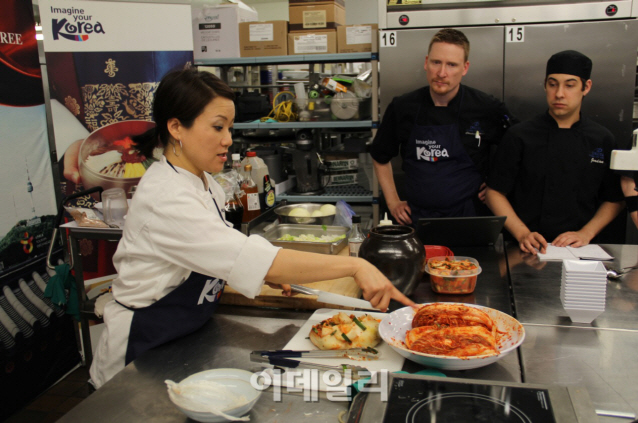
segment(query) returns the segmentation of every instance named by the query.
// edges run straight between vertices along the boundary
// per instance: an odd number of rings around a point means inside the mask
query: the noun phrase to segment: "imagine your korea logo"
[[[61,19],[52,19],[52,26],[53,40],[57,40],[61,37],[74,41],[87,41],[90,34],[96,33],[105,34],[104,30],[101,23],[97,21],[93,21],[93,16],[85,14],[84,9],[79,9],[74,7],[66,8],[58,8],[51,6],[51,13],[58,14],[69,15]]]
[[[442,147],[433,140],[416,140],[417,145],[416,149],[417,159],[422,160],[434,162],[438,161],[441,157],[450,157],[447,149]]]

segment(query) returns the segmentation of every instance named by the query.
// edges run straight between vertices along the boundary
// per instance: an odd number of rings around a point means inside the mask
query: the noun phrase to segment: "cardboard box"
[[[289,6],[297,5],[318,4],[337,4],[345,8],[345,0],[288,0]]]
[[[333,54],[337,52],[336,31],[333,30],[329,31],[310,31],[290,33],[288,35],[288,55],[303,54]]]
[[[301,31],[323,29],[336,29],[338,26],[346,24],[345,8],[335,3],[319,3],[299,6],[289,5],[289,15],[290,31]]]
[[[377,38],[378,24],[367,24],[365,25],[355,25],[341,26],[337,27],[337,43],[338,53],[376,52],[378,50],[377,45]]]
[[[231,3],[227,3],[211,6],[202,5],[198,6],[192,5],[194,48],[194,62],[205,60],[232,57],[240,57],[239,32],[239,22],[258,21],[258,14],[256,10],[240,1],[235,0]]]
[[[243,22],[239,24],[239,31],[240,53],[241,57],[279,56],[288,54],[288,21],[268,21],[266,22]]]

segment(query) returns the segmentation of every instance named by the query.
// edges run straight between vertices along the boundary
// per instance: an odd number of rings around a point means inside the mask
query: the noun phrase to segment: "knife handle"
[[[276,350],[274,351],[259,351],[259,352],[262,356],[273,357],[298,357],[298,358],[302,357],[302,353],[306,353],[309,351],[304,351],[282,350]]]

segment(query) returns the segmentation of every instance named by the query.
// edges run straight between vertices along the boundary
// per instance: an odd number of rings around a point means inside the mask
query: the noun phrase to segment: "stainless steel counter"
[[[507,252],[516,314],[516,318],[522,323],[569,326],[583,326],[582,324],[572,323],[564,310],[560,300],[560,293],[562,261],[540,261],[537,257],[522,253],[518,248],[510,246]],[[590,324],[585,327],[638,330],[638,270],[633,270],[616,282],[608,281],[607,286],[606,310]],[[635,266],[638,261],[638,245],[601,245],[605,250],[616,259],[603,263],[618,268]]]
[[[560,287],[560,263],[547,263],[542,266],[533,259],[527,260],[515,249],[507,250],[515,301],[512,306],[507,262],[502,248],[455,249],[455,254],[477,257],[483,269],[474,294],[459,296],[438,295],[431,291],[427,276],[412,296],[416,302],[453,301],[481,304],[509,313],[517,312],[527,331],[527,337],[520,350],[521,362],[518,354],[511,354],[494,364],[479,369],[444,373],[451,377],[537,383],[582,384],[587,388],[597,409],[629,417],[638,410],[638,366],[635,359],[638,342],[638,324],[631,328],[631,320],[638,323],[635,292],[631,289],[635,274],[626,275],[620,286],[608,289],[609,316],[600,316],[593,325],[573,325],[561,311],[556,287]],[[222,306],[207,324],[197,332],[144,354],[62,418],[60,422],[158,421],[184,422],[188,419],[168,400],[164,379],[179,381],[189,375],[208,369],[230,367],[256,371],[261,367],[249,361],[249,353],[254,350],[283,348],[313,312]],[[284,391],[281,402],[274,401],[272,392],[265,391],[250,415],[252,422],[299,421],[303,418],[316,422],[335,422],[340,412],[347,410],[347,403],[330,401],[321,395],[318,402],[305,402],[302,393],[295,394]],[[618,258],[622,267],[633,265],[638,252],[636,246],[604,246]],[[402,370],[413,372],[424,368],[407,361]],[[624,423],[624,419],[601,417],[601,421]],[[634,308],[622,313],[621,299]],[[612,329],[614,324],[624,325],[618,329]]]
[[[638,413],[638,365],[636,352],[638,348],[638,271],[634,270],[615,282],[607,281],[606,310],[590,324],[572,323],[560,303],[560,290],[562,261],[543,262],[533,256],[521,253],[517,246],[510,246],[507,253],[516,317],[525,326],[526,338],[520,350],[524,381],[531,383],[554,383],[566,385],[579,384],[586,388],[602,421],[628,421],[619,419],[634,419]],[[634,266],[638,260],[638,245],[601,245],[615,260],[604,263],[617,268]],[[617,418],[612,419],[604,414]]]

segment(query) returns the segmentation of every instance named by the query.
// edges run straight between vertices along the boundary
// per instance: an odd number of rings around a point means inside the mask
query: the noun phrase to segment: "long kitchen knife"
[[[291,284],[291,288],[293,291],[302,293],[308,295],[318,295],[317,301],[332,304],[363,309],[380,311],[378,309],[372,306],[370,302],[362,299],[358,299],[338,294],[331,293],[300,285]]]

